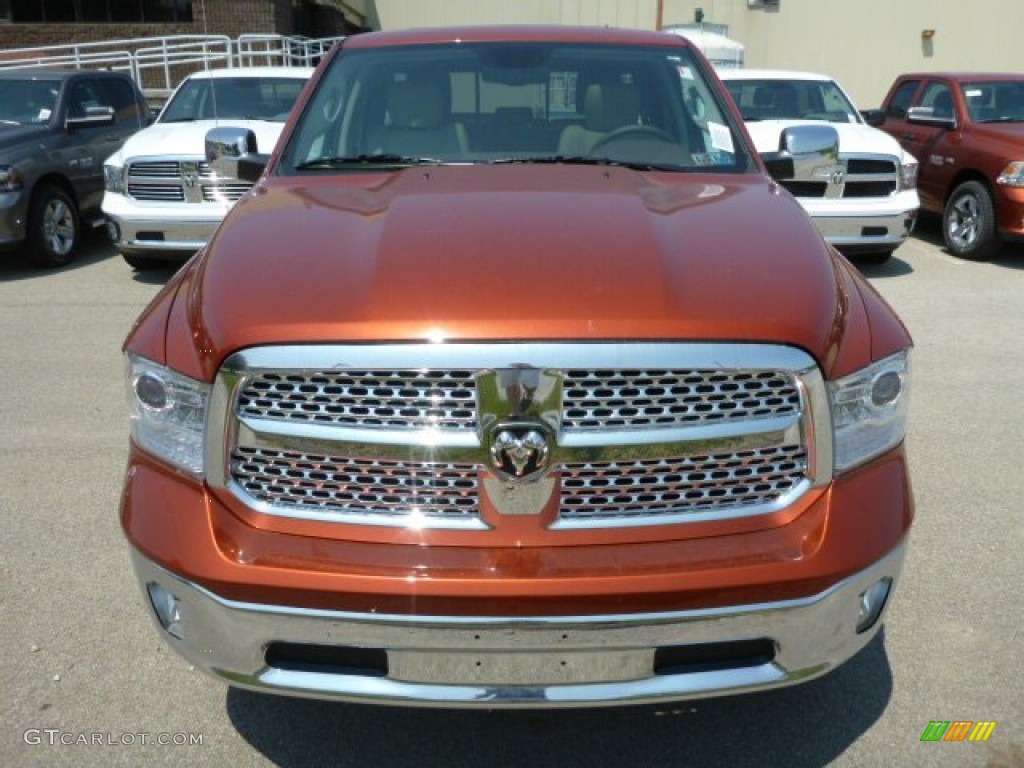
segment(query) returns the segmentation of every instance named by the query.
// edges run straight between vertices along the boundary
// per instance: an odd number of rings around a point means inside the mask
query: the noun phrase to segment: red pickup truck
[[[307,86],[272,155],[261,154],[251,131],[222,125],[207,135],[207,157],[223,171],[256,182],[205,247],[155,298],[125,342],[133,435],[120,514],[147,605],[162,636],[191,663],[231,685],[284,694],[392,704],[497,707],[581,706],[680,699],[773,688],[820,676],[850,658],[876,636],[901,570],[914,508],[904,451],[911,338],[897,317],[854,267],[827,245],[797,201],[768,176],[726,91],[705,59],[679,36],[650,32],[562,27],[496,27],[373,33],[351,37],[330,53]],[[779,174],[811,176],[838,156],[836,131],[820,126],[784,129],[785,152],[767,159]]]
[[[915,73],[899,76],[892,86],[874,123],[893,136],[919,160],[918,187],[922,210],[942,214],[945,244],[954,254],[967,259],[986,259],[996,254],[1005,242],[1024,242],[1024,74]]]

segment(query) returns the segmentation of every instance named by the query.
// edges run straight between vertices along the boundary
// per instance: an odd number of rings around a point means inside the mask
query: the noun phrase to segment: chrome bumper
[[[233,686],[288,695],[379,704],[490,708],[616,705],[701,698],[781,687],[821,676],[853,656],[876,635],[885,613],[860,634],[856,629],[861,594],[881,579],[889,578],[895,590],[905,554],[904,542],[880,561],[820,594],[789,601],[658,614],[513,618],[412,616],[359,614],[234,602],[179,578],[133,550],[134,565],[154,619],[166,640],[195,666]],[[319,649],[350,648],[358,655],[368,650],[386,659],[385,668],[377,673],[305,663],[280,665],[270,650],[283,644]],[[681,667],[656,662],[662,650],[695,647],[749,646],[755,640],[770,651],[767,658]],[[171,634],[153,609],[149,588],[156,583],[176,598]]]
[[[108,214],[110,236],[116,246],[120,251],[137,252],[194,252],[204,247],[219,226],[222,219],[186,221],[173,221],[165,219],[141,220],[129,220],[113,215]]]
[[[866,250],[892,250],[899,246],[909,237],[916,220],[916,210],[903,213],[885,216],[866,217],[860,216],[812,216],[813,221],[828,243],[836,247],[854,247]]]

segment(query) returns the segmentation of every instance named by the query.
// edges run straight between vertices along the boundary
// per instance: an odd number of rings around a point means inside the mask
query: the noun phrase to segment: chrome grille
[[[433,428],[458,430],[475,428],[475,393],[473,371],[381,371],[325,372],[290,374],[285,372],[260,374],[248,380],[238,395],[238,411],[240,415],[267,419],[309,421],[364,428],[426,429]]]
[[[626,428],[667,427],[722,420],[746,420],[799,412],[800,398],[792,375],[776,371],[664,371],[568,371],[565,380],[564,415],[563,427],[567,431],[597,431]]]
[[[207,162],[185,158],[180,160],[142,160],[129,163],[127,173],[127,193],[137,200],[147,202],[228,203],[235,203],[251,189],[252,184],[228,178],[219,178],[211,165]],[[195,174],[192,180],[202,183],[186,185],[182,173],[183,162],[195,167]]]
[[[205,184],[202,187],[203,202],[235,202],[242,198],[252,187],[252,184],[244,182],[231,183]]]
[[[695,371],[691,370],[633,371],[566,370],[562,428],[567,432],[670,427],[707,422],[754,419],[800,412],[800,398],[793,374],[777,371]],[[268,372],[249,378],[240,391],[237,412],[243,416],[280,420],[310,421],[365,428],[426,429],[460,430],[476,428],[474,372],[452,370],[362,371],[298,373]]]
[[[270,504],[336,514],[400,517],[453,518],[475,517],[478,503],[477,467],[469,465],[350,459],[307,453],[237,447],[231,457],[231,472],[233,479],[256,500]]]
[[[842,183],[835,183],[825,180],[804,178],[780,180],[780,184],[796,197],[813,198],[861,198],[884,197],[894,194],[899,190],[899,178],[900,168],[896,158],[884,156],[840,154],[840,163],[845,168]]]
[[[207,482],[268,514],[367,525],[440,527],[485,532],[509,515],[535,515],[556,508],[555,529],[658,525],[765,514],[828,482],[832,467],[827,390],[813,359],[792,347],[751,344],[646,343],[639,344],[538,342],[512,345],[465,344],[323,345],[260,347],[240,351],[225,361],[212,394],[211,413],[224,422],[209,431]],[[550,475],[521,482],[502,474],[510,464],[494,453],[496,429],[515,439],[533,423],[549,426]]]
[[[128,175],[136,177],[171,179],[177,180],[180,179],[180,164],[176,161],[142,161],[130,163],[127,171]]]
[[[806,450],[798,444],[714,455],[602,463],[565,465],[562,477],[561,518],[566,519],[601,519],[714,511],[720,508],[732,509],[771,504],[798,486],[806,478],[807,458]]]
[[[183,202],[185,198],[184,190],[180,185],[160,184],[133,184],[127,184],[127,191],[129,195],[137,200],[143,201],[166,202]]]

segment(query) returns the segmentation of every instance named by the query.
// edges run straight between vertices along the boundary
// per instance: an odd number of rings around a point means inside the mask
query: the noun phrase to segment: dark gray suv
[[[0,249],[11,250],[26,246],[33,261],[40,266],[56,267],[73,260],[82,225],[101,225],[103,220],[100,208],[104,190],[103,161],[132,134],[147,124],[149,111],[144,97],[128,74],[102,71],[36,69],[0,70]]]

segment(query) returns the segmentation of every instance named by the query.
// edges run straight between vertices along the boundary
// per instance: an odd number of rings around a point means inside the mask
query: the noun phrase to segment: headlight
[[[913,189],[917,187],[918,165],[916,161],[901,163],[900,170],[900,179],[901,189]]]
[[[863,463],[897,445],[904,438],[907,418],[909,389],[909,350],[905,350],[828,384],[833,415],[834,443],[834,469],[838,473]]]
[[[1015,161],[1008,164],[1003,170],[997,179],[997,183],[1008,186],[1017,187],[1024,187],[1024,161]]]
[[[105,190],[114,193],[122,194],[125,192],[124,171],[124,167],[116,165],[103,165]]]
[[[139,356],[127,355],[127,378],[132,436],[138,446],[178,468],[196,476],[203,475],[204,453],[204,432],[207,405],[210,387]]]
[[[20,174],[12,166],[6,165],[0,165],[0,192],[7,192],[16,191],[22,188],[23,183]]]

